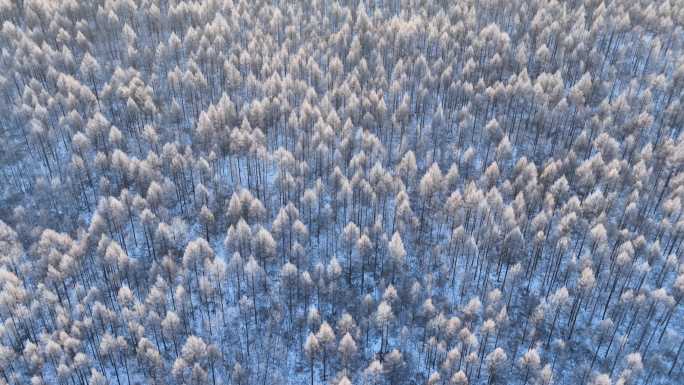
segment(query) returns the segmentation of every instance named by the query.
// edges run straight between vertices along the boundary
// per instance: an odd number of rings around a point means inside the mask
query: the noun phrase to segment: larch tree
[[[591,384],[670,384],[682,374],[684,280],[682,276],[684,149],[682,102],[684,75],[681,5],[677,1],[646,0],[635,6],[614,2],[352,2],[110,1],[0,0],[0,261],[0,382],[9,384],[194,383],[262,383],[403,384],[412,380],[426,384],[550,384],[564,379]]]

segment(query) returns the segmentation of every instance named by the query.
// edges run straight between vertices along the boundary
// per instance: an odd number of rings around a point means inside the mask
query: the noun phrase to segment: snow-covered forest
[[[0,385],[114,385],[296,385],[660,385],[681,383],[684,376],[684,107],[684,0],[289,0],[0,0]]]

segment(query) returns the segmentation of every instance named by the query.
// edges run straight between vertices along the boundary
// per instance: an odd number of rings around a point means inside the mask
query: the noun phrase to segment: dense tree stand
[[[0,385],[264,385],[268,384],[393,385],[662,385],[679,383],[684,375],[684,216],[684,29],[683,0],[604,1],[282,0],[0,0]]]

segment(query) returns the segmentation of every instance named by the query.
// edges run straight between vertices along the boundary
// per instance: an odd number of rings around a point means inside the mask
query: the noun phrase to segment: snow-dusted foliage
[[[684,2],[680,0],[322,0],[316,1],[254,0],[0,0],[0,385],[366,384],[381,385],[632,385],[677,384],[684,378],[684,217],[684,107]]]

